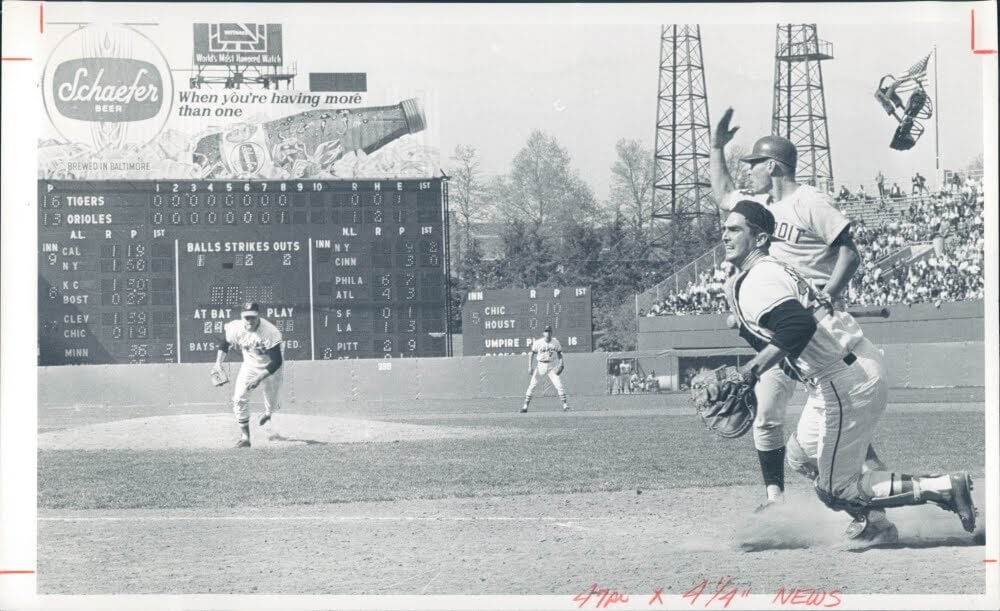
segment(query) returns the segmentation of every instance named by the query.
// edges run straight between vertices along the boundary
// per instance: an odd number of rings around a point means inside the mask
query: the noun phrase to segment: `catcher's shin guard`
[[[885,472],[869,472],[862,475],[858,485],[863,501],[868,507],[879,508],[886,508],[933,503],[946,510],[957,513],[965,530],[972,533],[975,529],[976,511],[971,495],[973,487],[971,477],[965,472],[942,475],[932,475],[916,476],[889,474],[890,479],[889,494],[885,496],[872,496],[873,489],[872,480],[878,475],[884,476]],[[896,480],[899,482],[897,492]]]

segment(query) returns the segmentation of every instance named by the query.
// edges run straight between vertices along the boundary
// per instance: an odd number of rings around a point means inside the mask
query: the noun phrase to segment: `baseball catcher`
[[[889,400],[883,353],[868,340],[851,314],[834,309],[827,298],[797,269],[768,255],[775,219],[768,209],[753,200],[737,201],[725,221],[722,235],[726,259],[740,270],[726,283],[726,296],[748,342],[758,354],[740,370],[754,378],[780,364],[798,379],[806,382],[822,400],[806,402],[795,433],[787,443],[788,462],[793,468],[812,477],[817,497],[831,509],[846,512],[854,518],[846,533],[850,538],[875,543],[893,543],[899,538],[896,526],[886,518],[885,508],[932,503],[957,514],[966,532],[975,530],[976,514],[971,495],[972,479],[964,472],[936,475],[914,475],[881,469],[864,470],[868,448]]]
[[[243,354],[243,361],[234,384],[232,399],[234,412],[241,431],[241,437],[236,445],[237,449],[250,447],[249,414],[249,393],[263,384],[265,413],[258,420],[261,427],[271,420],[272,412],[279,409],[279,394],[281,383],[281,367],[283,363],[281,350],[282,334],[272,323],[260,317],[258,304],[250,301],[244,305],[240,320],[231,321],[225,325],[225,337],[218,350],[217,359],[212,371],[212,380],[217,387],[225,384],[228,378],[221,366],[231,346],[239,346]]]
[[[820,290],[837,309],[846,309],[842,295],[859,265],[860,257],[851,235],[851,221],[835,208],[829,195],[807,184],[799,184],[796,179],[797,151],[792,142],[780,136],[768,135],[757,140],[751,154],[741,159],[749,168],[750,190],[738,191],[730,174],[724,153],[725,148],[739,128],[729,125],[734,111],[730,108],[724,113],[713,134],[709,165],[712,189],[724,218],[740,200],[751,200],[765,206],[775,220],[769,253],[776,259],[793,266]],[[784,424],[786,407],[795,389],[796,381],[783,367],[774,367],[756,376],[757,411],[753,426],[753,436],[765,487],[766,499],[756,510],[762,511],[783,499],[786,454]],[[868,468],[884,468],[873,448],[868,449]],[[824,399],[820,393],[810,392],[809,402],[819,405]],[[741,337],[748,332],[741,326]]]
[[[756,399],[753,388],[756,381],[751,372],[744,372],[733,366],[725,366],[712,370],[704,369],[691,381],[691,398],[695,408],[707,428],[723,438],[731,439],[741,437],[752,427],[756,414]]]

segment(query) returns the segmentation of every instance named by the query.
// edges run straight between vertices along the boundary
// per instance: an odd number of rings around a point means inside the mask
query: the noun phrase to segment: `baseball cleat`
[[[563,409],[564,412],[569,411],[569,406],[564,404]]]
[[[525,405],[520,409],[520,413],[527,413],[528,411],[528,406]]]
[[[247,448],[251,447],[251,443],[249,439],[243,438],[241,438],[237,443],[235,447],[238,448]]]
[[[259,426],[263,426],[268,423],[271,419],[271,413],[266,413],[262,414],[259,420]]]
[[[848,539],[862,541],[873,545],[897,543],[899,538],[897,527],[885,517],[883,512],[879,519],[871,520],[866,516],[860,516],[854,519],[845,532]]]
[[[971,492],[973,488],[972,479],[966,472],[960,472],[959,473],[949,474],[951,485],[951,496],[947,508],[952,511],[956,512],[959,516],[963,526],[966,531],[971,533],[975,530],[976,518],[976,510],[971,496]]]

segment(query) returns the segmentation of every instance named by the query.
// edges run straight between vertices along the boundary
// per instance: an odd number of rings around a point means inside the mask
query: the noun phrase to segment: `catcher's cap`
[[[259,316],[259,305],[255,302],[246,302],[243,306],[241,317],[246,318]]]
[[[774,234],[776,222],[772,212],[758,202],[751,200],[740,200],[731,210],[731,212],[743,215],[747,221],[753,223],[770,235]]]
[[[741,161],[751,163],[767,159],[773,159],[794,168],[796,167],[797,159],[797,151],[792,142],[787,139],[780,136],[770,135],[758,139],[753,148],[751,154],[741,158]]]
[[[552,332],[552,328],[551,325],[546,325],[543,330],[543,332]]]

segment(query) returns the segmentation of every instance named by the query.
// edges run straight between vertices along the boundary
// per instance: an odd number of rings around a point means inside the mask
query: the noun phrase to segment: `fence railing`
[[[647,311],[657,302],[669,295],[671,290],[675,293],[679,293],[695,282],[702,272],[715,269],[724,258],[724,247],[721,243],[707,252],[692,261],[661,282],[640,294],[636,295],[635,304],[636,311],[643,310]]]
[[[981,183],[983,176],[983,170],[968,171],[942,170],[934,176],[926,177],[925,189],[936,192],[947,191],[951,189],[953,177],[956,173],[960,175],[963,185],[971,179]],[[833,190],[830,196],[835,197],[839,194],[841,186],[847,186],[853,198],[860,183],[864,187],[867,197],[878,198],[879,194],[876,181],[873,177],[863,182],[857,182],[847,183],[834,181]],[[907,196],[913,194],[912,176],[903,178],[899,177],[885,177],[883,185],[887,197],[893,183],[898,184],[902,193]]]

